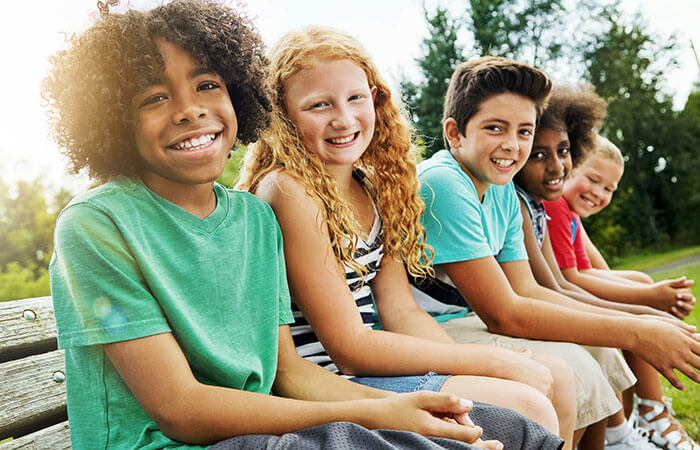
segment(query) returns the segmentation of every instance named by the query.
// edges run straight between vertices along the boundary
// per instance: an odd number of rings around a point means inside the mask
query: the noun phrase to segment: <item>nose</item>
[[[516,133],[509,133],[505,135],[501,144],[501,148],[506,151],[512,152],[518,150],[518,141]]]
[[[548,158],[548,163],[547,168],[550,173],[557,174],[563,174],[563,168],[564,166],[562,162],[559,158],[555,157],[556,158]]]
[[[191,122],[206,117],[206,108],[201,103],[196,100],[195,96],[188,94],[181,94],[175,99],[174,108],[173,122],[177,124]]]
[[[338,129],[345,129],[349,128],[352,124],[353,120],[351,113],[348,107],[344,105],[337,105],[334,110],[334,115],[331,122],[331,127]]]

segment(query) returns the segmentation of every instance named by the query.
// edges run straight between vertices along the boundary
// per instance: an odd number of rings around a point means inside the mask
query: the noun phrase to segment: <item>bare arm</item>
[[[403,266],[389,256],[384,259],[379,273],[372,283],[379,313],[385,330],[370,330],[363,325],[360,314],[344,277],[339,269],[323,224],[316,221],[321,217],[319,207],[306,193],[302,185],[283,173],[275,180],[265,178],[256,194],[271,204],[282,230],[289,283],[292,296],[337,366],[344,373],[352,375],[389,376],[418,375],[431,371],[457,375],[480,375],[522,380],[530,373],[532,379],[541,379],[548,370],[524,354],[505,349],[497,349],[487,346],[457,344],[440,328],[438,324],[417,306],[411,294]]]
[[[202,384],[194,377],[182,352],[171,333],[164,333],[143,338],[103,345],[105,352],[143,408],[167,436],[183,442],[205,444],[244,434],[281,434],[336,421],[351,421],[369,428],[384,428],[413,431],[432,436],[438,436],[472,442],[480,436],[480,429],[446,422],[437,418],[433,414],[463,420],[468,409],[456,396],[437,393],[419,393],[427,395],[391,395],[387,398],[334,402],[318,402],[295,400],[233,389]],[[329,382],[328,378],[318,366],[315,371],[310,368],[286,372],[296,374],[305,373],[311,377],[291,384]],[[351,381],[341,380],[333,385],[349,384],[342,389],[349,393],[353,388]],[[352,398],[360,398],[369,392],[359,387]],[[330,392],[329,386],[317,386],[324,392]],[[305,386],[302,391],[311,392],[311,386]]]
[[[530,338],[573,342],[582,344],[627,349],[639,355],[663,374],[677,387],[681,388],[682,384],[673,372],[673,368],[680,370],[696,382],[700,382],[700,375],[693,367],[700,368],[700,345],[690,330],[661,321],[639,318],[621,313],[617,315],[594,313],[595,307],[584,305],[588,311],[573,309],[568,305],[574,300],[562,301],[562,296],[547,290],[545,298],[533,298],[522,295],[531,292],[536,294],[540,291],[531,287],[534,280],[526,261],[517,261],[503,264],[501,268],[492,256],[473,260],[442,264],[447,273],[491,331],[495,333]],[[511,289],[511,283],[519,287]]]

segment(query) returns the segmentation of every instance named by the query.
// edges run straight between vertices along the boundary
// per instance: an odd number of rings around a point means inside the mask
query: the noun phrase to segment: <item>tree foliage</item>
[[[47,267],[53,250],[53,233],[57,213],[67,203],[70,194],[63,190],[56,194],[50,208],[44,196],[45,188],[39,180],[33,182],[21,181],[11,188],[5,183],[0,181],[0,300],[28,297],[49,294],[49,287]]]
[[[698,154],[698,128],[693,129],[693,123],[697,124],[700,117],[691,102],[683,113],[674,111],[672,98],[663,91],[666,72],[676,64],[674,51],[675,43],[672,37],[664,38],[653,36],[646,31],[647,27],[639,14],[626,21],[618,11],[607,16],[608,28],[593,44],[585,54],[588,65],[588,78],[596,88],[598,94],[609,100],[608,113],[602,132],[621,149],[626,159],[626,169],[614,202],[616,206],[608,209],[588,221],[593,239],[609,231],[610,223],[619,225],[620,234],[604,250],[613,256],[625,251],[624,246],[635,248],[656,247],[674,242],[688,242],[697,238],[697,223],[700,203],[693,192],[697,192]]]
[[[428,157],[443,147],[442,140],[442,113],[445,93],[451,76],[455,68],[463,59],[463,50],[458,44],[458,24],[448,14],[446,9],[438,7],[433,16],[425,9],[425,16],[428,26],[429,36],[423,40],[422,47],[425,55],[415,60],[422,74],[422,79],[418,84],[406,79],[401,82],[402,100],[408,106],[413,121],[424,147],[424,156]]]

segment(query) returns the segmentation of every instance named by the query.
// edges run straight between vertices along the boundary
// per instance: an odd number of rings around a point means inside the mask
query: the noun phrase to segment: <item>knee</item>
[[[512,399],[513,406],[511,408],[521,412],[554,434],[559,434],[559,422],[557,413],[552,403],[546,396],[536,389],[528,386],[523,385],[523,389],[519,389]]]
[[[562,359],[554,355],[543,353],[532,355],[540,362],[549,368],[553,379],[553,390],[552,401],[559,414],[575,414],[576,406],[576,389],[574,373],[570,366]]]

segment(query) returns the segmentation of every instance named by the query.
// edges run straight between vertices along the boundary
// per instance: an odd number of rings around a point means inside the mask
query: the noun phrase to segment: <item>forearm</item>
[[[393,310],[386,312],[385,308],[378,310],[383,329],[395,333],[413,336],[436,342],[451,343],[455,342],[430,315],[418,307],[414,303],[412,307],[401,310]]]
[[[647,306],[630,304],[625,303],[613,302],[596,297],[584,291],[572,291],[564,290],[563,294],[575,300],[591,305],[615,311],[618,311],[638,315],[646,314],[659,315],[660,311]]]
[[[599,277],[583,272],[572,270],[566,270],[564,273],[568,280],[594,295],[600,298],[611,301],[620,303],[637,304],[647,304],[650,291],[649,286],[639,285],[624,284],[608,279]]]

